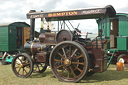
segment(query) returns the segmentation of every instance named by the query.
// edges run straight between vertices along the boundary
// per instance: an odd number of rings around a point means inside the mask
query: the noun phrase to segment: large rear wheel
[[[65,41],[63,42],[62,42],[55,46],[51,53],[50,58],[50,65],[53,73],[60,81],[71,82],[76,82],[83,78],[83,77],[88,71],[89,63],[89,59],[88,54],[84,48],[83,47],[83,46],[78,43],[71,41]]]
[[[30,76],[33,70],[33,62],[31,58],[28,54],[24,53],[19,53],[13,60],[12,65],[12,69],[14,73],[17,77],[21,77],[25,78]]]

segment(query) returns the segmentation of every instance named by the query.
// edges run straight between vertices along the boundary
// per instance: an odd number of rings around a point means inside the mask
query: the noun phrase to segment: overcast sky
[[[71,9],[82,8],[95,7],[100,6],[111,5],[115,8],[116,12],[121,13],[119,12],[124,13],[128,13],[128,1],[126,0],[0,0],[0,22],[1,24],[4,23],[20,21],[27,22],[29,25],[29,21],[26,17],[26,12],[27,14],[29,10],[34,9],[38,11],[44,10],[42,11],[62,10]],[[97,29],[97,25],[95,21],[96,20],[87,20],[83,21],[85,22],[84,24],[80,24],[80,29],[84,30],[84,32],[95,32]],[[38,27],[36,27],[37,29],[35,30],[39,30],[40,24],[39,26],[35,25]],[[77,22],[74,22],[74,24],[78,24],[78,20]]]

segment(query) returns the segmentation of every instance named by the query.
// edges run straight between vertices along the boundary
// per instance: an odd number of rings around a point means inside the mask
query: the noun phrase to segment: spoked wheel
[[[54,47],[54,48],[51,53],[50,58],[50,64],[53,74],[61,81],[72,82],[76,82],[83,78],[83,76],[87,73],[89,65],[89,58],[87,53],[85,49],[78,43],[71,41],[66,41],[62,42]]]
[[[124,61],[124,66],[128,68],[128,55],[126,54],[122,54],[118,56],[117,61],[117,62],[122,58]]]
[[[31,74],[33,70],[33,62],[31,58],[28,54],[24,53],[19,53],[13,60],[12,65],[12,69],[14,73],[17,77],[25,77],[23,78],[28,77],[31,75]]]
[[[35,63],[34,66],[33,72],[36,73],[42,73],[47,69],[47,65],[44,63]]]

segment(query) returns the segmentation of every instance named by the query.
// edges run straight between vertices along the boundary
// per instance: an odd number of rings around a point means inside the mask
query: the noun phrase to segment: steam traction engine
[[[24,47],[26,51],[25,53],[20,53],[13,59],[12,68],[16,76],[21,77],[28,77],[30,76],[32,72],[36,72],[41,73],[45,71],[48,65],[50,65],[52,71],[55,76],[56,77],[61,81],[72,82],[76,82],[83,78],[85,74],[85,76],[89,76],[97,72],[102,72],[106,70],[107,68],[107,59],[105,50],[105,46],[107,46],[107,36],[103,37],[102,34],[102,29],[106,29],[106,27],[100,29],[98,35],[95,39],[91,40],[86,37],[87,38],[81,38],[80,31],[78,28],[74,28],[70,22],[69,20],[86,19],[94,19],[99,18],[97,19],[102,19],[110,17],[114,17],[116,13],[113,7],[111,5],[101,8],[86,9],[76,10],[59,11],[49,12],[39,12],[31,11],[31,12],[27,14],[27,18],[29,18],[31,22],[31,29],[30,40],[26,41],[26,43]],[[58,33],[54,33],[49,29],[50,28],[46,29],[41,28],[41,32],[39,36],[39,42],[38,40],[34,40],[34,34],[35,18],[45,18],[47,22],[50,21],[58,21]],[[67,20],[74,29],[72,32],[65,22]],[[63,24],[64,26],[66,26],[70,30],[63,29],[59,30],[60,27],[61,29]],[[59,24],[62,20],[63,23]],[[61,26],[61,27],[59,25],[60,24]]]

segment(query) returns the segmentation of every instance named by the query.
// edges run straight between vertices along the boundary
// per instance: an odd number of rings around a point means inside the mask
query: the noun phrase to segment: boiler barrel
[[[42,43],[36,42],[26,42],[24,46],[24,47],[26,50],[31,52],[32,53],[42,52],[46,51],[46,45]]]

